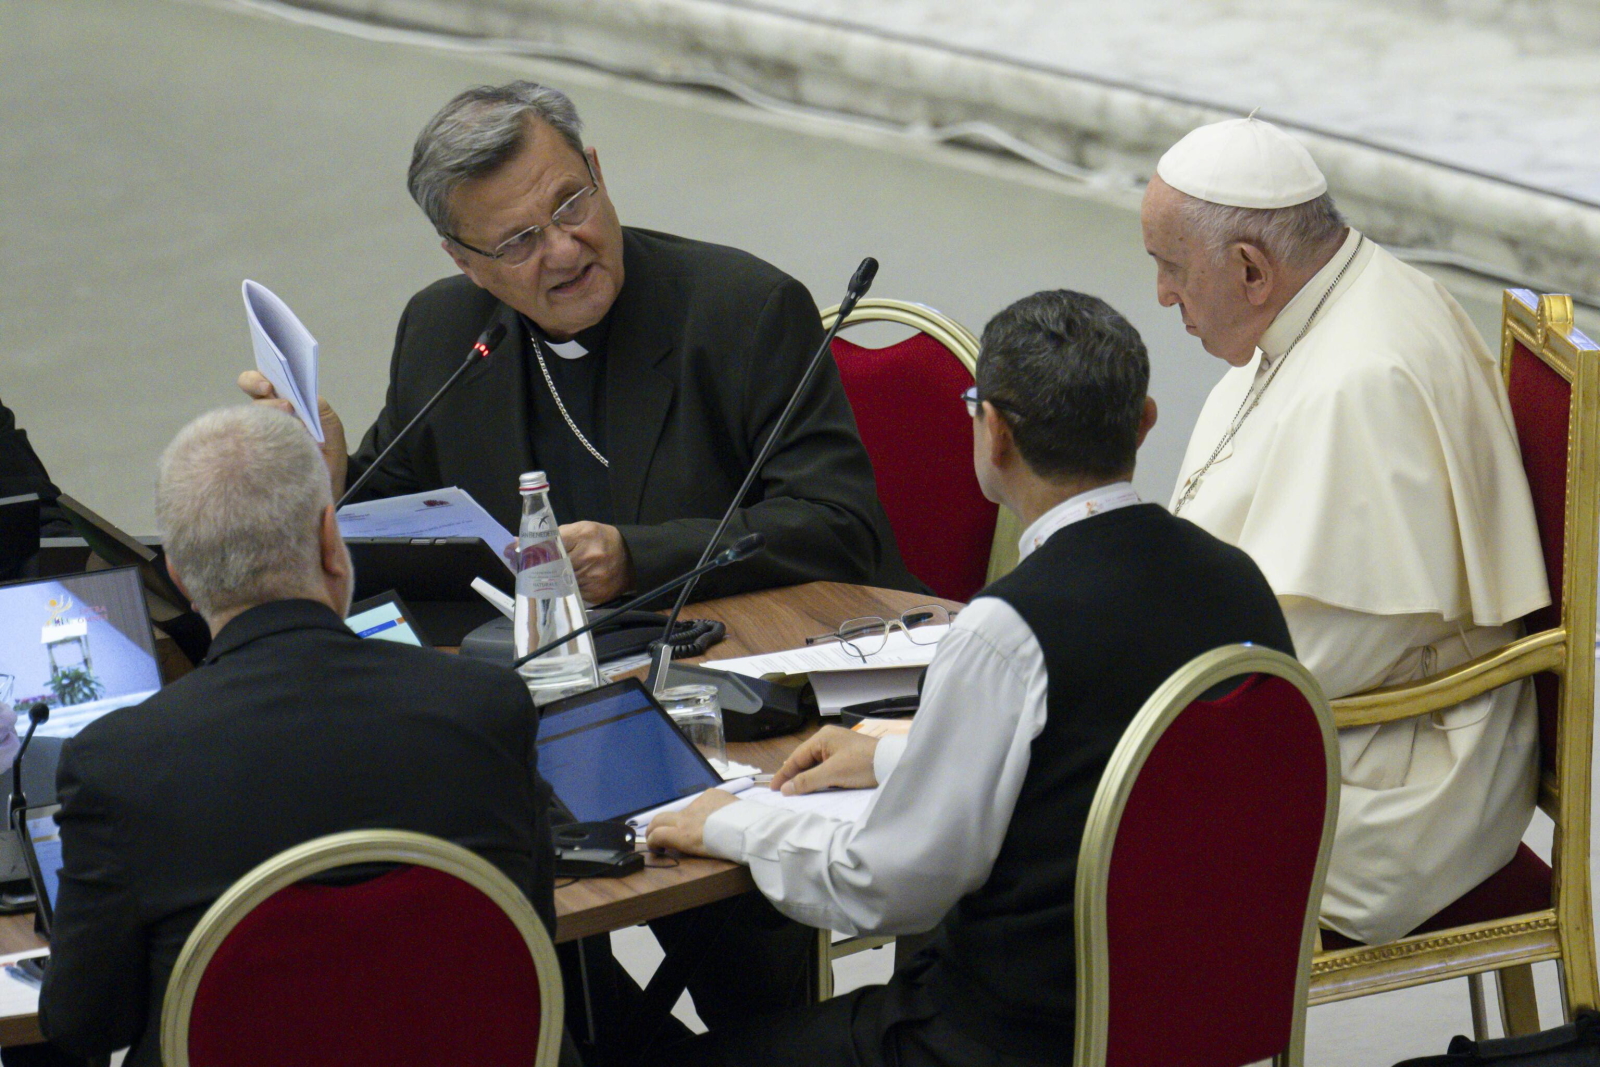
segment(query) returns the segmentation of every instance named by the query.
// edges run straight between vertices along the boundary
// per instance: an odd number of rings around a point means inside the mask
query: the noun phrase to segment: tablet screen
[[[721,778],[636,679],[628,679],[547,705],[543,710],[538,733],[539,770],[563,805],[581,822],[616,820],[722,784]]]
[[[425,644],[404,609],[403,603],[395,593],[389,592],[353,605],[345,620],[347,626],[361,638],[371,638],[418,646]]]

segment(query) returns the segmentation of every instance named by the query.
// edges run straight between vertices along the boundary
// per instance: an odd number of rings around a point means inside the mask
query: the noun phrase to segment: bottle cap
[[[519,492],[524,494],[548,489],[549,484],[544,471],[533,471],[521,474],[519,478]]]

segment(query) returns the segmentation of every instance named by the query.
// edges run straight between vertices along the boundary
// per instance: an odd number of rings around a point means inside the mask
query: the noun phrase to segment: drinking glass
[[[680,730],[715,767],[720,774],[726,770],[727,760],[724,728],[717,687],[710,685],[682,685],[665,689],[658,695],[658,699]]]

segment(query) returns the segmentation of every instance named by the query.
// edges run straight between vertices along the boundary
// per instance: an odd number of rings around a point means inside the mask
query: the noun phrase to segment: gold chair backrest
[[[1558,922],[1571,933],[1563,938],[1563,961],[1568,972],[1594,974],[1591,904],[1588,893],[1592,746],[1593,742],[1597,567],[1600,560],[1600,347],[1575,327],[1572,299],[1564,295],[1537,295],[1526,289],[1507,289],[1503,297],[1501,369],[1510,389],[1514,355],[1521,347],[1571,385],[1567,440],[1567,468],[1561,586],[1551,592],[1560,599],[1559,624],[1564,646],[1561,663],[1552,669],[1559,679],[1555,758],[1541,779],[1540,805],[1555,823],[1552,857]],[[1569,1004],[1570,1011],[1594,1004]]]
[[[550,936],[523,892],[502,872],[477,854],[450,842],[419,833],[390,830],[358,830],[321,837],[282,852],[244,875],[205,912],[185,943],[172,972],[164,998],[160,1033],[162,1061],[167,1067],[189,1067],[188,1037],[194,1000],[210,960],[238,923],[256,907],[287,886],[336,868],[364,864],[399,864],[426,867],[454,876],[478,889],[505,912],[527,944],[540,984],[540,1027],[535,1067],[553,1067],[558,1061],[564,1017],[564,997],[559,966]]]
[[[927,305],[891,299],[868,298],[860,301],[847,317],[841,329],[868,322],[889,322],[905,326],[930,336],[953,354],[971,374],[975,374],[979,347],[979,340],[960,323]],[[1022,525],[1014,513],[1002,506],[998,512],[986,581],[992,582],[1010,572],[1017,565]],[[834,305],[821,312],[824,330],[831,328],[839,313],[839,305]]]
[[[1318,722],[1323,739],[1327,792],[1318,858],[1306,902],[1288,1048],[1274,1059],[1282,1067],[1299,1067],[1303,1063],[1305,1019],[1312,957],[1318,943],[1318,916],[1337,819],[1340,784],[1338,747],[1331,712],[1319,684],[1299,662],[1280,652],[1257,645],[1230,645],[1200,655],[1179,669],[1148,698],[1123,735],[1102,776],[1085,827],[1079,853],[1075,900],[1077,1000],[1074,1067],[1102,1067],[1106,1063],[1109,1019],[1109,972],[1107,896],[1112,854],[1120,821],[1144,764],[1171,723],[1203,694],[1227,680],[1260,673],[1285,679],[1304,695]]]

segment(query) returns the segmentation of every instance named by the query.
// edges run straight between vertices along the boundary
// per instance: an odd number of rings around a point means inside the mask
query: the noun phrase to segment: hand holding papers
[[[247,279],[241,285],[258,370],[272,385],[278,397],[292,403],[296,413],[319,444],[325,442],[317,407],[318,387],[318,342],[284,302],[264,286]]]

